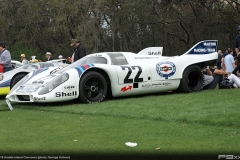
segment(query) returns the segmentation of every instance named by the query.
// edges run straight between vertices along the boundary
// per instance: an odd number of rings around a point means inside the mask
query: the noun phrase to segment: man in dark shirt
[[[72,58],[72,63],[78,60],[79,59],[80,59],[85,56],[86,56],[86,52],[85,48],[81,45],[80,41],[76,39],[72,39],[70,45],[71,46],[75,47],[74,48]]]
[[[240,30],[240,26],[238,26],[238,32],[239,34],[236,36],[235,41],[235,50],[236,54],[238,54],[240,49]]]

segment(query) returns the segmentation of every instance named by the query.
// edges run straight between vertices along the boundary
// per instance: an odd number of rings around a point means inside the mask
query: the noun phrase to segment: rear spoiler
[[[162,56],[163,47],[150,47],[146,48],[140,51],[138,54],[143,55],[153,55]]]

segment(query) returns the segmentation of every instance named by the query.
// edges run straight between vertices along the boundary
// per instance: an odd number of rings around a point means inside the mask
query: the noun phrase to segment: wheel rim
[[[190,74],[189,72],[188,79],[187,85],[188,83],[189,88],[191,88],[191,90],[195,90],[197,87],[198,89],[198,87],[201,82],[201,75],[197,72],[191,72]]]
[[[103,83],[96,77],[90,77],[85,81],[84,86],[84,93],[87,98],[87,99],[92,100],[98,99],[99,95],[104,95],[102,94],[103,92]]]

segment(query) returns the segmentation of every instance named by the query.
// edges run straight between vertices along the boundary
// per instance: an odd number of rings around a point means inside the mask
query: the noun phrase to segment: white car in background
[[[21,67],[23,65],[20,61],[12,60],[11,61],[12,69],[15,69]]]
[[[68,64],[60,62],[49,61],[47,62],[42,62],[30,63],[25,65],[21,65],[17,62],[19,61],[12,61],[12,65],[16,67],[16,68],[12,70],[5,73],[0,74],[0,95],[6,95],[15,84],[25,76],[29,73],[40,68],[43,68],[48,67],[52,69],[48,69],[48,71],[53,70],[56,68],[62,68],[68,65]]]

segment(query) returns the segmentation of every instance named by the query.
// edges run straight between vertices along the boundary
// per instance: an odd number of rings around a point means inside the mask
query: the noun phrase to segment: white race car
[[[198,43],[183,55],[170,57],[162,56],[163,47],[150,47],[143,50],[137,54],[128,52],[112,52],[96,53],[88,55],[66,67],[58,71],[50,73],[41,69],[36,70],[30,73],[17,83],[6,97],[7,101],[18,102],[55,102],[66,101],[76,99],[84,103],[100,102],[104,100],[107,95],[115,97],[135,95],[171,91],[176,90],[185,93],[201,91],[202,90],[204,81],[202,72],[202,68],[208,65],[215,65],[217,57],[218,59],[217,50],[218,40],[207,40]]]
[[[20,66],[19,63],[16,62],[18,61],[14,61],[14,64],[12,61],[12,65],[13,67],[13,63],[16,68],[10,71],[4,73],[0,73],[0,95],[7,95],[12,87],[21,79],[29,73],[36,69],[48,67],[56,67],[54,68],[50,68],[53,70],[56,68],[60,67],[64,67],[68,65],[68,64],[60,62],[51,61],[45,62],[31,63],[24,65]],[[50,70],[49,68],[48,72]]]

